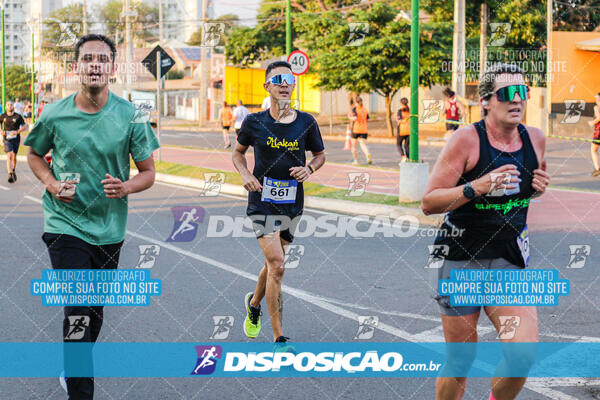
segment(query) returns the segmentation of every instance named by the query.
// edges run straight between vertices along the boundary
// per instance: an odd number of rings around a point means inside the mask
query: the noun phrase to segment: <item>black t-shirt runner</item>
[[[263,187],[262,192],[249,192],[247,215],[283,215],[293,218],[302,213],[304,197],[302,183],[298,182],[290,176],[290,167],[306,166],[306,151],[317,152],[323,151],[324,147],[319,128],[315,119],[308,113],[297,111],[297,118],[291,123],[277,123],[270,114],[269,109],[261,112],[250,114],[244,119],[237,139],[239,143],[245,146],[253,146],[255,162],[253,174],[259,181]]]
[[[10,116],[3,112],[0,116],[0,123],[2,127],[6,134],[6,139],[13,139],[20,135],[16,135],[15,137],[10,137],[9,131],[18,131],[18,129],[26,123],[23,118],[19,113],[14,113]]]
[[[479,196],[447,214],[435,240],[435,245],[447,245],[449,252],[444,258],[457,261],[490,258],[503,258],[520,267],[527,267],[529,255],[529,244],[526,220],[530,200],[535,191],[532,186],[533,170],[538,169],[538,160],[526,128],[520,124],[518,129],[523,144],[521,148],[514,152],[504,152],[492,147],[488,139],[483,120],[474,124],[479,137],[480,149],[479,160],[473,169],[463,174],[459,179],[458,186],[474,180],[503,165],[514,164],[520,172],[521,181],[516,188],[503,193]],[[454,230],[465,229],[463,236],[452,237],[447,234]]]

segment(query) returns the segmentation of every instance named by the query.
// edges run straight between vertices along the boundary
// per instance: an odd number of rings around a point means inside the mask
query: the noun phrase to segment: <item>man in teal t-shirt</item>
[[[152,152],[160,146],[147,119],[139,115],[134,105],[109,91],[108,82],[114,71],[116,50],[112,40],[102,35],[90,34],[81,38],[75,46],[75,72],[80,80],[80,88],[76,93],[45,107],[39,119],[24,143],[29,146],[28,165],[47,190],[43,193],[44,233],[42,237],[48,248],[52,267],[56,269],[76,268],[107,269],[117,268],[120,251],[125,236],[128,210],[127,195],[148,189],[154,182],[155,172]],[[65,342],[96,342],[104,319],[102,307],[66,306],[63,324],[63,337]],[[68,367],[66,383],[69,400],[92,399],[94,388],[93,377],[81,378],[68,377]],[[129,179],[130,155],[140,172],[134,177]],[[52,169],[42,158],[52,149]],[[74,355],[92,364],[91,353]]]

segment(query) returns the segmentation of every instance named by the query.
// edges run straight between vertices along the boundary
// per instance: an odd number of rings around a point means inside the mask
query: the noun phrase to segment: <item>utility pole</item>
[[[465,98],[465,0],[455,0],[454,5],[454,23],[453,46],[452,79],[452,86],[460,98],[461,97]]]
[[[157,136],[160,144],[161,126],[161,82],[162,78],[160,77],[161,69],[161,53],[159,50],[157,53],[157,100],[156,104],[157,118]],[[162,4],[162,0],[158,0],[159,12],[159,46],[163,46],[163,19]],[[162,160],[162,154],[160,146],[158,152],[158,161],[161,162]]]
[[[551,84],[552,80],[552,37],[553,15],[553,0],[548,0],[547,9],[547,49],[546,94],[545,98],[546,118],[546,134],[552,134],[552,122],[551,118],[552,112]]]
[[[131,13],[130,8],[130,0],[125,0],[124,6],[125,8],[123,14],[125,15],[126,29],[126,80],[125,84],[126,96],[127,100],[130,100],[131,94],[131,73],[130,69],[131,63],[132,45],[131,34],[130,17]]]
[[[289,55],[291,52],[291,0],[287,0],[286,5],[286,55]]]
[[[83,35],[87,35],[88,31],[87,11],[87,0],[83,0],[82,6],[83,20]]]
[[[411,41],[410,64],[410,108],[411,112],[410,123],[410,147],[409,151],[410,161],[414,162],[418,162],[419,158],[418,150],[419,124],[418,118],[419,102],[419,95],[418,91],[419,87],[419,0],[412,0],[411,20]]]
[[[5,12],[4,8],[5,4],[2,0],[1,19],[1,23],[2,45],[2,112],[5,112],[6,94],[6,77],[5,54]]]
[[[35,54],[34,31],[34,27],[32,23],[31,30],[31,69],[32,67],[31,76],[31,98],[32,112],[31,114],[32,124],[35,123]],[[3,112],[4,110],[4,84],[3,86]],[[4,57],[3,58],[3,70],[4,68]],[[4,38],[4,29],[2,30],[3,36]],[[3,29],[5,24],[2,23]],[[4,51],[3,54],[4,55]]]
[[[481,5],[480,38],[480,78],[484,73],[486,68],[487,54],[487,5],[484,0]]]
[[[162,4],[162,0],[158,0],[159,10],[159,44],[162,48],[164,35],[163,28],[163,15]]]
[[[206,55],[208,42],[206,39],[206,24],[208,8],[208,0],[202,0],[202,25],[201,32],[202,36],[201,57],[201,75],[200,98],[200,105],[199,109],[200,113],[199,120],[199,126],[204,127],[207,121],[206,119],[207,107],[206,100],[207,102],[208,79],[207,80],[208,75],[207,54]]]

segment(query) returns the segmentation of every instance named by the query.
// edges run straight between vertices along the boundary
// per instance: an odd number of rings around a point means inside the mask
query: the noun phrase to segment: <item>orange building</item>
[[[584,115],[590,113],[594,99],[594,95],[600,92],[600,32],[562,32],[558,31],[552,33],[552,65],[551,98],[553,113],[565,113],[565,100],[575,100],[582,99],[587,103]]]

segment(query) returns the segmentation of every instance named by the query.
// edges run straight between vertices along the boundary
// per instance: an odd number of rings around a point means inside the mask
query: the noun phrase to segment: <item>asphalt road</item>
[[[244,314],[243,296],[253,288],[264,259],[255,238],[207,237],[208,220],[213,216],[245,216],[245,200],[228,196],[202,197],[198,191],[157,183],[152,189],[131,197],[128,230],[120,262],[120,268],[134,268],[139,261],[139,245],[156,244],[162,248],[151,271],[152,277],[162,279],[163,293],[147,307],[106,307],[105,323],[99,340],[107,342],[208,342],[213,330],[213,316],[232,316],[234,320],[229,336],[222,341],[247,341],[242,330]],[[432,237],[386,238],[380,235],[373,238],[334,237],[325,239],[312,237],[298,238],[294,243],[305,247],[297,268],[287,270],[284,281],[288,288],[284,294],[284,333],[297,342],[314,341],[353,342],[358,329],[357,316],[378,316],[380,323],[391,328],[385,331],[377,329],[370,341],[443,341],[438,310],[430,296],[432,280],[425,266]],[[9,186],[4,182],[0,188],[0,309],[2,313],[0,341],[61,341],[62,309],[42,306],[39,298],[29,295],[30,279],[39,278],[42,269],[50,267],[47,252],[40,238],[43,227],[40,184],[22,167],[18,183]],[[316,379],[241,379],[191,378],[163,379],[97,378],[96,399],[152,400],[157,399],[228,399],[232,398],[267,399],[361,399],[378,398],[433,399],[435,380],[431,378],[381,379],[358,378]],[[589,226],[575,231],[565,228],[531,232],[532,268],[557,268],[571,283],[571,296],[561,297],[559,307],[539,307],[540,341],[599,341],[600,322],[596,317],[600,300],[597,275],[599,226]],[[598,399],[600,381],[587,379],[532,379],[518,398],[525,400],[554,399]],[[57,379],[24,379],[0,379],[0,399],[65,399]],[[177,206],[203,207],[205,214],[194,241],[185,243],[164,243],[171,233],[174,222],[171,208]],[[593,250],[584,268],[568,270],[569,244],[589,244]],[[464,399],[488,400],[490,379],[470,379]],[[480,320],[480,341],[495,341],[496,334],[483,314]],[[259,341],[270,341],[270,324],[265,312]],[[306,216],[320,216],[321,212],[307,210]]]
[[[590,174],[593,168],[590,156],[590,143],[549,138],[547,142],[547,152],[546,157],[548,165],[548,170],[552,178],[552,186],[566,188],[574,188],[580,190],[600,191],[600,177],[592,177]],[[161,140],[164,145],[194,146],[210,149],[223,149],[223,140],[220,132],[193,132],[171,131],[166,130],[161,133]],[[400,159],[395,144],[372,143],[368,143],[376,167],[392,168],[397,169]],[[343,141],[327,140],[325,146],[328,161],[344,163],[350,163],[352,159],[351,153],[343,148]],[[431,169],[441,149],[440,145],[432,145],[428,146],[422,145],[419,150],[421,160],[429,163]],[[366,164],[364,157],[359,149],[359,161]],[[234,140],[235,134],[230,134],[231,140]],[[323,133],[327,132],[324,128]]]

